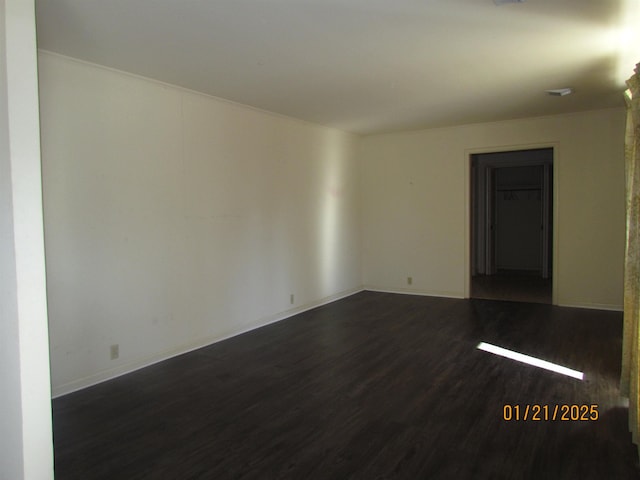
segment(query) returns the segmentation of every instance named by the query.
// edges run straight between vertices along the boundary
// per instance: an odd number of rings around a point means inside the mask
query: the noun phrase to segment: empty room
[[[470,0],[417,2],[413,0],[247,0],[185,1],[6,0],[1,3],[0,122],[1,269],[0,378],[3,384],[1,479],[566,479],[639,478],[640,194],[640,78],[633,70],[640,57],[640,8],[635,0]]]

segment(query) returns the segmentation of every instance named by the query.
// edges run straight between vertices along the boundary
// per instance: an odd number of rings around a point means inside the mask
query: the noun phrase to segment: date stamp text
[[[537,404],[505,404],[503,408],[503,421],[595,421],[599,419],[598,404],[585,405],[569,404],[557,404],[553,405]]]

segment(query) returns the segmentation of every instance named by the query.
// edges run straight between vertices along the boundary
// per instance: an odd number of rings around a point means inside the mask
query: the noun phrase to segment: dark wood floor
[[[483,299],[515,301],[535,303],[546,303],[550,304],[552,301],[552,278],[543,279],[540,274],[533,274],[530,272],[521,272],[505,271],[492,275],[476,275],[472,277],[471,286],[471,297]]]
[[[475,300],[461,300],[363,292],[343,300],[53,401],[56,479],[393,479],[640,479],[637,453],[626,428],[627,410],[617,391],[621,345],[621,313],[552,307],[548,305]],[[503,421],[503,405],[597,404],[600,417],[595,421]],[[481,340],[586,372],[582,381],[515,362],[476,349]]]

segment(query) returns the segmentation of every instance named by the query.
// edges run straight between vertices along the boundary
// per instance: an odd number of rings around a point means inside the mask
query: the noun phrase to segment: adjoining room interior
[[[628,176],[635,158],[634,115],[640,111],[640,83],[632,68],[640,58],[640,10],[635,1],[473,0],[430,2],[371,0],[217,0],[213,2],[61,0],[6,0],[0,3],[0,298],[0,380],[4,389],[0,418],[0,478],[23,480],[190,478],[563,478],[640,478],[638,454],[640,396],[638,389],[639,301],[633,236],[640,204]],[[478,291],[478,280],[501,280],[507,271],[541,283],[541,294],[503,300]],[[534,222],[523,223],[525,210],[538,212]],[[548,419],[531,420],[527,405]]]
[[[471,297],[488,299],[542,303],[552,303],[553,249],[553,148],[534,149],[476,154],[471,155],[471,227],[472,233],[471,270]]]

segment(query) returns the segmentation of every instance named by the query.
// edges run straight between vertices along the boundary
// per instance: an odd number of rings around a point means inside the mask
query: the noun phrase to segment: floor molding
[[[363,288],[364,291],[368,291],[382,293],[412,295],[430,297],[461,299],[465,298],[463,294],[451,292],[438,292],[426,291],[407,289],[391,289],[366,285]]]

